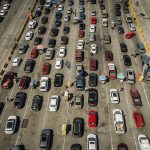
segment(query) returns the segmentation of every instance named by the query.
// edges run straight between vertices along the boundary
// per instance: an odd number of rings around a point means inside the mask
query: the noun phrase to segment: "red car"
[[[96,127],[97,125],[97,112],[94,110],[90,110],[88,114],[89,115],[88,122],[88,126],[91,127]]]
[[[106,52],[105,50],[105,57],[107,61],[112,61],[113,59],[113,53],[111,51],[107,50]]]
[[[122,143],[121,142],[118,146],[118,149],[116,150],[128,150],[128,148],[126,144]]]
[[[50,64],[48,63],[44,63],[43,66],[42,71],[43,75],[48,75],[50,72]]]
[[[90,68],[90,71],[96,71],[97,69],[97,59],[93,58],[90,58],[89,64]]]
[[[27,89],[29,85],[30,81],[30,77],[26,76],[22,76],[21,80],[20,78],[19,87],[21,89]]]
[[[144,127],[145,126],[142,114],[138,112],[133,112],[133,117],[137,128],[142,127]]]
[[[38,54],[38,50],[35,48],[33,48],[31,52],[31,58],[37,58]]]
[[[97,19],[95,17],[91,17],[91,24],[96,24],[97,23]]]
[[[127,39],[130,39],[136,35],[134,32],[130,31],[125,35],[126,40]]]
[[[85,34],[86,33],[82,30],[79,30],[78,36],[79,38],[83,38]]]

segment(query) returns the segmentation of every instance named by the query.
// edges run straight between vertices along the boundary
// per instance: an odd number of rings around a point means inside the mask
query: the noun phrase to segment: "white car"
[[[73,8],[69,7],[67,9],[67,14],[71,14],[72,13],[72,9]]]
[[[59,102],[59,96],[55,95],[51,96],[49,107],[49,111],[57,111]]]
[[[55,69],[61,69],[63,64],[63,62],[62,58],[56,58]]]
[[[41,77],[40,82],[40,88],[39,86],[40,90],[41,91],[48,91],[49,83],[49,78],[47,77]]]
[[[65,57],[66,53],[66,48],[64,47],[60,47],[59,52],[59,57]]]
[[[91,16],[96,16],[96,10],[94,8],[91,12]]]
[[[51,1],[49,0],[47,0],[45,4],[45,7],[50,7],[51,5]]]
[[[7,11],[5,10],[1,10],[0,12],[0,16],[5,16],[7,13]]]
[[[8,10],[10,6],[10,4],[4,4],[3,6],[3,10]]]
[[[91,26],[90,24],[90,33],[95,33],[96,31],[96,26],[92,24]]]
[[[91,48],[90,52],[93,54],[96,54],[97,52],[97,45],[95,44],[91,44]]]
[[[118,104],[119,102],[119,97],[118,90],[116,89],[110,89],[110,95],[111,103],[113,103]]]
[[[14,66],[15,67],[20,65],[21,59],[20,57],[16,57],[13,61],[12,66]]]
[[[136,31],[136,28],[134,24],[130,24],[129,27],[130,31]]]
[[[78,40],[77,47],[77,49],[83,50],[84,46],[84,44],[83,40]]]
[[[28,28],[30,29],[34,29],[36,27],[37,23],[37,21],[33,20],[31,20],[28,24]]]
[[[79,12],[84,12],[84,8],[83,7],[79,7]]]
[[[87,150],[98,150],[97,143],[98,139],[97,141],[97,135],[93,134],[89,134],[87,137]]]
[[[63,11],[64,7],[63,5],[59,5],[58,7],[58,11]]]
[[[13,134],[15,132],[17,121],[17,116],[9,116],[6,123],[5,129],[5,133],[8,134]]]
[[[70,17],[67,13],[64,17],[64,21],[67,22],[70,20]]]
[[[84,72],[84,69],[82,64],[76,64],[76,72],[77,76],[80,75],[82,76]]]
[[[25,37],[25,40],[28,41],[32,39],[34,34],[32,31],[31,31],[27,32],[27,33]]]
[[[147,136],[143,134],[139,134],[141,135],[138,135],[138,139],[140,150],[150,150],[150,142]]]

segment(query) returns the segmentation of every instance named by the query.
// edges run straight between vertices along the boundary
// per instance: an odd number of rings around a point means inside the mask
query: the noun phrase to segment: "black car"
[[[50,48],[54,48],[56,44],[56,41],[53,37],[51,40],[50,38],[48,45]]]
[[[45,7],[44,10],[44,14],[49,14],[50,12],[50,8]]]
[[[82,21],[82,23],[79,23],[79,28],[80,30],[84,30],[85,29],[85,25]]]
[[[105,10],[105,5],[101,4],[100,7],[101,10]]]
[[[84,5],[84,0],[79,0],[79,5]]]
[[[73,131],[73,136],[77,137],[81,137],[84,133],[84,119],[82,118],[74,118],[73,121],[73,128],[72,133]]]
[[[61,39],[60,43],[63,45],[67,45],[68,43],[68,37],[66,36],[62,36]]]
[[[34,111],[39,111],[41,109],[43,100],[43,97],[39,95],[35,95],[33,99],[31,109]]]
[[[13,1],[11,0],[4,0],[8,3],[11,3]]]
[[[63,28],[63,33],[65,34],[69,33],[70,29],[70,27],[66,26],[64,27]]]
[[[26,52],[29,47],[29,45],[27,44],[22,44],[24,45],[20,45],[19,49],[19,53],[22,54],[26,53]]]
[[[5,17],[0,16],[0,22],[2,22],[4,18]]]
[[[0,114],[2,112],[4,107],[4,103],[2,102],[0,102]]]
[[[14,102],[14,107],[18,109],[24,108],[23,107],[25,104],[26,99],[27,95],[25,92],[18,92],[15,97]]]
[[[68,0],[68,5],[70,6],[74,4],[74,1],[72,0]]]
[[[50,150],[51,146],[52,146],[53,136],[53,130],[51,129],[44,129],[41,131],[40,140],[40,149],[43,150]]]
[[[129,55],[123,55],[124,65],[129,66],[133,65],[132,64],[131,59]]]
[[[44,5],[46,1],[44,0],[40,0],[40,5]]]
[[[118,3],[116,3],[115,8],[116,10],[120,10],[121,9],[121,5]]]
[[[88,102],[90,106],[96,106],[98,102],[98,91],[95,89],[92,88],[88,90]]]
[[[120,34],[124,34],[124,30],[123,27],[118,27],[118,31]]]
[[[59,73],[57,73],[55,74],[54,85],[56,87],[61,87],[63,83],[63,78],[64,78],[63,74]]]
[[[40,26],[38,29],[38,33],[40,34],[44,34],[46,31],[46,27],[44,26]]]
[[[52,35],[50,36],[56,37],[58,35],[59,29],[54,27],[53,29],[52,27],[50,34]]]
[[[91,0],[91,4],[96,4],[96,0]]]
[[[61,21],[57,19],[55,22],[55,26],[58,27],[62,26],[61,25]]]
[[[47,16],[43,16],[41,19],[41,23],[44,24],[46,24],[48,21],[48,17]]]
[[[27,59],[27,60],[24,67],[24,71],[27,72],[32,72],[34,68],[35,64],[35,61],[31,59]]]
[[[121,11],[120,10],[116,10],[116,16],[121,16]]]
[[[37,11],[38,10],[42,11],[43,10],[43,6],[41,5],[37,7]]]
[[[93,73],[89,73],[89,86],[94,87],[98,86],[97,85],[97,74]]]
[[[37,10],[35,13],[35,17],[40,17],[42,13],[42,11],[41,10]]]
[[[36,37],[34,41],[34,44],[37,45],[41,44],[43,39],[40,37]]]
[[[82,148],[80,144],[72,144],[71,146],[71,150],[82,150]]]
[[[120,43],[121,52],[127,52],[128,51],[127,46],[125,43]]]

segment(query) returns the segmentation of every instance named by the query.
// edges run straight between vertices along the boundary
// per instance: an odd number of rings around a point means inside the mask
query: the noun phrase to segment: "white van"
[[[102,26],[104,27],[108,27],[108,20],[105,18],[103,18],[102,21]]]

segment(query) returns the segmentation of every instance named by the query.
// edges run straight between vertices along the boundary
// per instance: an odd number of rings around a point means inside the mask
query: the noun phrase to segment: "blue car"
[[[80,20],[84,20],[85,19],[85,15],[84,12],[80,12],[79,19]]]
[[[58,21],[59,20],[62,18],[62,13],[58,11],[57,11],[55,15],[55,17]]]

